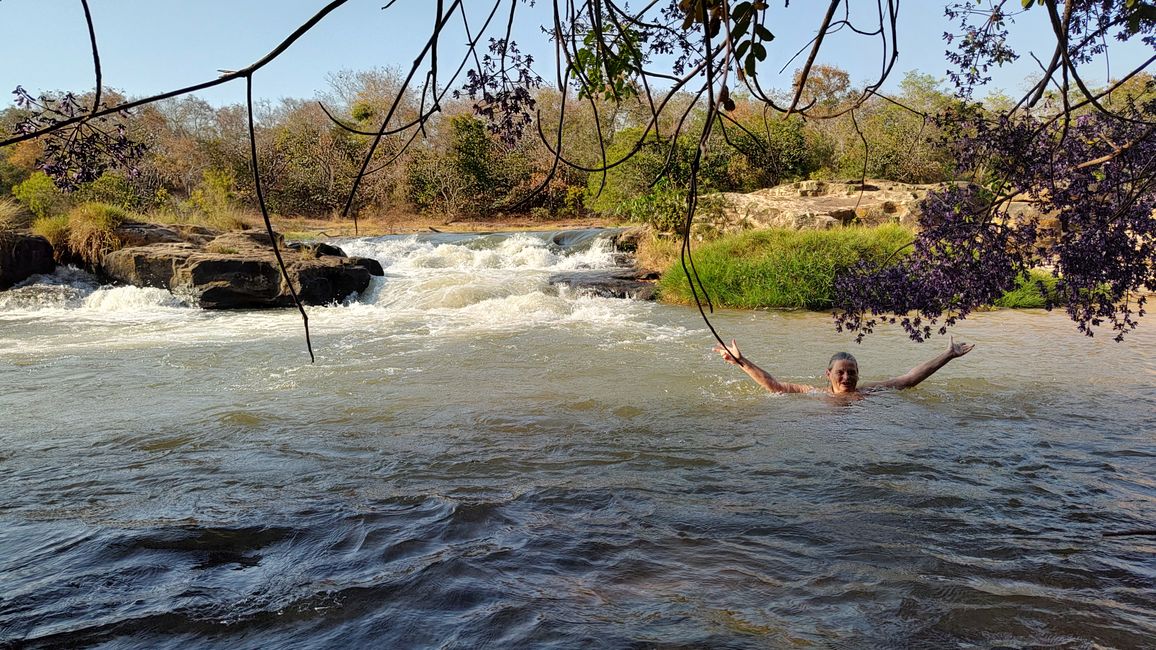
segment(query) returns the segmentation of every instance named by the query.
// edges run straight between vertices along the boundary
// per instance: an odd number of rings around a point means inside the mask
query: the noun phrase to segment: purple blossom
[[[130,174],[136,174],[135,163],[146,153],[146,145],[131,139],[123,122],[110,116],[84,117],[92,112],[92,107],[83,105],[75,94],[69,92],[57,98],[44,94],[34,97],[19,85],[13,92],[16,106],[31,113],[13,128],[17,135],[51,129],[44,136],[43,152],[37,162],[37,167],[50,177],[58,188],[64,191],[74,191],[84,184],[94,181],[106,171],[115,167],[126,168]],[[83,118],[76,122],[55,128],[59,124],[78,118]],[[128,116],[127,111],[118,114]]]
[[[1109,326],[1118,340],[1137,326],[1145,311],[1145,293],[1156,286],[1156,128],[1139,118],[1156,115],[1156,100],[1120,115],[1093,112],[1066,123],[1061,118],[1047,123],[1030,117],[986,119],[979,113],[956,123],[956,157],[964,170],[985,170],[981,184],[951,187],[929,195],[921,204],[920,230],[910,250],[882,267],[859,266],[836,280],[836,328],[856,333],[858,341],[881,324],[899,324],[915,340],[924,340],[934,332],[942,333],[977,308],[993,303],[1031,269],[1048,269],[1057,281],[1048,295],[1048,308],[1063,307],[1076,323],[1079,331],[1091,336],[1098,327]],[[1029,217],[1009,210],[1013,199],[1031,202],[1040,216]]]

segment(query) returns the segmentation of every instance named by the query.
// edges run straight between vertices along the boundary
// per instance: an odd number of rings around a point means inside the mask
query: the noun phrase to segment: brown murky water
[[[575,252],[523,235],[479,240],[362,240],[342,245],[383,260],[388,276],[354,304],[312,310],[318,363],[310,365],[292,312],[211,313],[187,308],[164,292],[98,288],[67,274],[0,296],[0,647],[389,647],[394,648],[1149,647],[1156,636],[1156,536],[1114,534],[1152,528],[1156,515],[1156,323],[1148,322],[1124,344],[1079,336],[1062,316],[1036,312],[980,313],[956,331],[978,347],[911,392],[881,394],[848,406],[803,396],[769,396],[717,357],[695,311],[646,303],[558,294],[545,280],[554,271],[609,266],[614,260],[605,246],[578,236]],[[878,334],[859,347],[834,332],[824,315],[726,312],[715,323],[754,360],[788,381],[818,383],[826,358],[841,348],[856,353],[866,380],[900,373],[940,350],[941,341],[916,346],[897,334]]]

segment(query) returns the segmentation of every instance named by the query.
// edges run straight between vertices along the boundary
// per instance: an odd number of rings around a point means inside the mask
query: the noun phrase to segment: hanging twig
[[[246,98],[252,172],[259,206],[273,252],[277,261],[283,279],[302,318],[305,334],[307,348],[312,363],[315,359],[311,343],[308,321],[308,316],[293,284],[282,256],[277,241],[277,236],[273,229],[265,200],[261,182],[259,161],[256,141],[255,122],[253,107],[254,103],[252,93],[252,73],[246,76]]]

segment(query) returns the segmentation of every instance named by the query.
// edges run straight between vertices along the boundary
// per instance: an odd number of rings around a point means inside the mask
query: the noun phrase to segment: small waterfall
[[[551,275],[560,271],[610,269],[618,264],[610,239],[601,231],[569,231],[564,233],[526,233],[465,236],[436,234],[418,236],[373,238],[342,241],[338,244],[352,255],[374,258],[382,264],[386,276],[374,282],[359,302],[377,307],[446,311],[461,310],[472,320],[517,320],[542,311],[553,313],[567,312],[566,301],[547,280]]]
[[[12,313],[25,312],[84,311],[111,313],[151,313],[158,308],[177,309],[188,308],[188,303],[164,289],[101,285],[97,277],[74,267],[58,267],[53,273],[33,276],[8,291],[0,292],[0,311]]]
[[[554,325],[587,327],[595,331],[630,331],[636,334],[651,329],[644,324],[653,306],[643,302],[589,296],[549,281],[557,273],[604,273],[620,267],[622,256],[613,250],[614,230],[592,229],[556,232],[465,234],[436,233],[333,240],[349,255],[373,258],[381,263],[385,277],[375,277],[366,291],[342,304],[310,308],[311,323],[321,332],[382,331],[394,336],[444,335],[458,332],[466,336]],[[143,325],[164,323],[164,327],[132,333],[145,339],[202,340],[211,335],[233,339],[251,339],[266,336],[297,337],[301,322],[295,310],[204,311],[163,289],[101,285],[98,278],[74,268],[61,268],[52,274],[31,278],[20,287],[0,293],[0,317],[34,334],[40,322],[82,321],[95,324],[137,323]],[[62,339],[54,337],[43,345],[59,345]]]

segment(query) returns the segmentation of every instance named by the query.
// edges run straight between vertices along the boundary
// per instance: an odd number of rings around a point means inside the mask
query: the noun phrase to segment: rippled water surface
[[[768,395],[709,351],[712,343],[695,310],[560,292],[546,282],[552,272],[609,268],[616,261],[604,241],[570,235],[338,241],[351,253],[376,257],[387,270],[357,302],[310,311],[317,362],[310,365],[295,312],[209,312],[190,308],[163,291],[101,287],[80,273],[62,272],[0,297],[0,647],[419,648],[1154,647],[1156,620],[1156,323],[1147,322],[1123,344],[1081,337],[1060,314],[994,311],[965,320],[955,335],[977,346],[913,391],[879,394],[848,406],[817,397]],[[754,360],[787,381],[817,384],[832,352],[851,348],[866,380],[895,376],[939,352],[945,341],[916,345],[897,334],[876,334],[860,347],[833,332],[828,316],[814,314],[723,312],[714,323]]]

